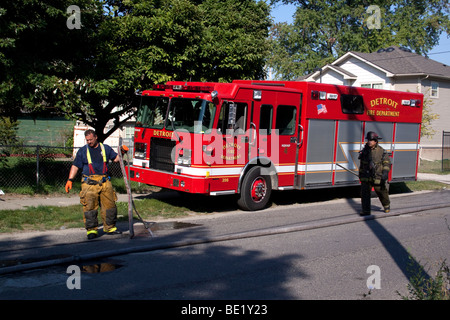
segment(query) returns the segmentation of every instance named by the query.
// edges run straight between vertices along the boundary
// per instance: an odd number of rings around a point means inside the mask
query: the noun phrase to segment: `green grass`
[[[4,233],[17,231],[46,230],[54,230],[64,228],[80,228],[84,227],[82,216],[82,205],[63,206],[62,207],[54,206],[45,206],[29,207],[25,209],[17,210],[0,210],[0,233]],[[150,220],[153,218],[171,218],[183,216],[189,214],[190,210],[185,207],[176,205],[155,199],[134,200],[138,212],[144,220]],[[128,204],[125,202],[117,202],[118,214],[119,221],[128,221]],[[100,213],[98,216],[100,224],[101,222]]]
[[[450,187],[450,185],[439,182],[428,180],[421,181],[412,181],[392,183],[390,185],[390,194],[395,194],[413,192],[417,191],[432,190],[441,190]]]
[[[70,228],[81,227],[83,226],[82,215],[81,216],[80,206],[57,207],[51,206],[37,206],[19,210],[0,210],[0,232],[11,232],[19,230],[25,231],[34,230],[41,230],[58,229],[62,227]]]
[[[420,163],[419,169],[418,171],[422,173],[429,173],[447,175],[445,174],[450,174],[450,170],[447,168],[450,168],[450,160],[446,159],[443,163],[440,160],[436,161],[421,160]],[[442,171],[442,167],[444,167],[444,171]]]

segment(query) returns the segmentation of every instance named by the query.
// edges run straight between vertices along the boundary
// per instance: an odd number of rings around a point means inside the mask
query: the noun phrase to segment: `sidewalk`
[[[47,206],[61,206],[80,205],[80,199],[78,193],[73,193],[75,194],[57,196],[37,195],[33,196],[27,195],[9,195],[7,194],[0,196],[0,210],[11,210],[24,209],[28,207]],[[117,194],[119,202],[127,202],[128,200],[127,194]],[[148,196],[148,194],[133,194],[134,199],[143,197]]]
[[[447,184],[450,184],[450,174],[444,175],[435,174],[423,173],[418,173],[417,179],[420,181],[421,180],[430,180],[439,182]]]

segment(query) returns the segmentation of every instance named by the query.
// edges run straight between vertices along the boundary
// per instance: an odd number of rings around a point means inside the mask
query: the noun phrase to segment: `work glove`
[[[129,150],[129,149],[126,145],[122,145],[120,150],[121,150],[122,155],[126,154]]]
[[[381,180],[381,184],[384,185],[388,179],[389,172],[385,170],[383,170],[382,173]]]
[[[68,191],[72,189],[72,181],[68,180],[65,186],[65,190],[67,194],[68,193],[70,192]]]

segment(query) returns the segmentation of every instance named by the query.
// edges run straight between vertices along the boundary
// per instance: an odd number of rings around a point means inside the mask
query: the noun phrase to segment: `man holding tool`
[[[72,184],[79,170],[82,169],[82,182],[80,196],[80,202],[83,206],[83,218],[87,232],[88,239],[95,239],[98,235],[98,208],[101,207],[101,214],[103,225],[103,231],[108,235],[120,234],[121,232],[116,228],[117,214],[117,209],[116,205],[117,197],[112,186],[108,172],[108,161],[119,162],[120,157],[110,146],[100,143],[94,130],[89,129],[85,131],[86,145],[79,149],[77,153],[69,174],[69,178],[66,184],[65,189],[67,193],[72,189]],[[121,148],[122,155],[129,150],[124,144]]]
[[[366,136],[367,142],[364,148],[360,151],[359,160],[360,158],[359,175],[361,183],[361,194],[362,210],[361,215],[370,215],[371,209],[371,189],[373,187],[386,213],[390,212],[390,204],[389,193],[386,184],[387,184],[390,168],[390,161],[388,153],[382,147],[378,145],[378,140],[381,139],[375,132],[369,131]]]

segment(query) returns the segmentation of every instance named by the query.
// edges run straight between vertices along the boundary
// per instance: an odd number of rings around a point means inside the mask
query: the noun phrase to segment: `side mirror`
[[[233,128],[236,123],[236,104],[232,103],[230,103],[229,106],[228,121],[228,125]]]

